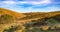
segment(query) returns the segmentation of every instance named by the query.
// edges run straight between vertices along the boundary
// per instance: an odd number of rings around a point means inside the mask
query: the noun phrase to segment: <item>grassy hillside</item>
[[[18,13],[4,8],[0,8],[0,32],[59,32],[60,30],[60,11],[52,12],[38,12],[24,13]]]
[[[56,14],[55,16],[42,18],[42,19],[33,20],[28,23],[24,24],[24,25],[26,28],[27,29],[24,31],[28,32],[59,32],[60,30],[60,14]],[[55,11],[55,13],[56,13],[56,12]]]
[[[3,8],[0,8],[0,15],[6,14],[16,17],[21,18],[26,16],[21,13],[14,12],[14,11]]]
[[[8,29],[9,28],[13,25],[16,25],[17,26],[16,22],[17,23],[19,18],[21,18],[25,17],[25,15],[21,13],[18,13],[8,9],[2,8],[0,8],[0,32],[3,32],[4,29]]]

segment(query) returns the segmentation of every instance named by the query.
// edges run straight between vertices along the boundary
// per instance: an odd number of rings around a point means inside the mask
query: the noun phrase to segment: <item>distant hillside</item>
[[[27,16],[21,19],[29,20],[27,19],[32,19],[39,18],[39,19],[47,17],[47,18],[55,16],[60,14],[60,11],[55,11],[57,12],[38,12],[26,13],[22,13]]]

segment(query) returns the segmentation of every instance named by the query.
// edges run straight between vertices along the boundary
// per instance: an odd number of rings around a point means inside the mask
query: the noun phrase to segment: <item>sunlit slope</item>
[[[9,10],[4,8],[0,8],[0,15],[6,14],[11,15],[15,17],[21,18],[26,16],[21,13],[19,13]]]

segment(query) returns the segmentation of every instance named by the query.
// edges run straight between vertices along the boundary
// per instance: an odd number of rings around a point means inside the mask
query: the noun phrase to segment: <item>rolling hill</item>
[[[25,13],[18,13],[8,9],[2,8],[0,8],[0,16],[4,14],[7,14],[18,18],[22,20],[26,20],[33,19],[37,19],[35,18],[39,19],[47,17],[47,18],[52,17],[56,15],[60,14],[60,11],[52,12],[37,12]]]
[[[0,8],[0,32],[38,32],[36,31],[41,32],[50,32],[48,31],[53,32],[55,32],[60,31],[60,11],[50,12],[37,12],[23,13],[18,13],[8,9],[2,8]],[[15,22],[14,23],[14,21],[15,21]]]
[[[8,9],[2,8],[0,8],[0,32],[3,32],[4,29],[8,29],[9,28],[13,25],[18,25],[16,23],[18,22],[17,19],[22,18],[27,16],[21,13],[18,13]]]
[[[18,13],[8,9],[2,8],[0,8],[0,16],[6,14],[16,17],[20,18],[25,17],[25,15],[21,13]]]

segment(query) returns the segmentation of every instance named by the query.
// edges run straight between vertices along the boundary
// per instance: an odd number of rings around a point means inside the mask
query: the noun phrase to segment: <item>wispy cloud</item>
[[[51,10],[52,11],[52,10],[59,10],[60,9],[59,7],[60,7],[59,5],[60,5],[60,2],[59,1],[57,2],[55,0],[53,1],[53,0],[0,0],[0,7],[5,7],[6,8],[14,9],[14,10],[21,10],[26,12],[30,12],[30,11],[41,11],[42,10],[42,11],[45,11],[45,10],[48,11]],[[57,5],[58,5],[58,6]],[[56,8],[57,7],[57,8]]]
[[[22,1],[14,0],[16,1],[12,0],[7,0],[3,1],[0,1],[1,3],[0,4],[12,5],[17,4],[23,5],[24,4],[36,5],[43,5],[54,4],[59,4],[60,2],[53,2],[50,0],[20,0]]]
[[[3,1],[0,3],[9,4],[27,4],[36,5],[47,4],[51,3],[51,1],[49,0],[37,1],[30,1],[26,0],[28,1]]]
[[[5,4],[9,4],[12,5],[17,3],[14,1],[4,1],[1,3]]]

